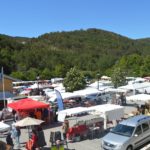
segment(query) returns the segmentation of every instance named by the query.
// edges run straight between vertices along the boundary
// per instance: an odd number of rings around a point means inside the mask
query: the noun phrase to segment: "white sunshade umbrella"
[[[27,117],[13,124],[16,126],[23,127],[28,127],[28,131],[29,137],[30,139],[30,135],[29,126],[31,129],[31,126],[35,125],[39,125],[45,121],[41,120],[29,117]]]
[[[0,122],[0,132],[8,131],[10,129],[10,125],[6,124],[2,122]]]
[[[22,127],[35,125],[39,125],[45,121],[41,120],[29,117],[27,117],[19,121],[14,124],[16,126]]]

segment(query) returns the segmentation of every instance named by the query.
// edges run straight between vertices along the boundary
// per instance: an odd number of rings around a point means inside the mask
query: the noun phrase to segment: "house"
[[[22,81],[18,79],[16,79],[7,75],[4,75],[4,87],[5,91],[9,92],[13,92],[13,86],[12,82],[18,81]],[[3,90],[3,83],[1,80],[0,85],[0,92],[4,91]]]

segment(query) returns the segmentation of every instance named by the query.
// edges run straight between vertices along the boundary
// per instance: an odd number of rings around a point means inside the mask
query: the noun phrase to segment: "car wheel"
[[[132,145],[128,146],[126,150],[133,150],[132,146],[130,146]]]

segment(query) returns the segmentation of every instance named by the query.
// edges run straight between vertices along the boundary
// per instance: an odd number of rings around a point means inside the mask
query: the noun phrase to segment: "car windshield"
[[[113,128],[111,132],[113,133],[122,135],[130,137],[132,134],[134,130],[134,127],[120,124],[119,124],[114,128]]]

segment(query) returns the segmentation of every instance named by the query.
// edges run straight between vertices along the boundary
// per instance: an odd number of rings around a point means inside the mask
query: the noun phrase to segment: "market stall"
[[[103,121],[104,119],[98,115],[91,115],[88,113],[92,111],[87,109],[89,108],[83,107],[75,107],[77,108],[72,108],[64,110],[57,112],[58,114],[58,121],[64,122],[64,121],[66,118],[69,122],[69,128],[67,136],[68,136],[68,139],[70,139],[74,141],[80,140],[80,138],[84,138],[89,136],[87,135],[91,135],[92,138],[93,136],[96,131],[96,129],[98,133],[103,127]]]
[[[90,114],[97,115],[95,114],[99,115],[104,118],[104,129],[107,129],[107,121],[120,120],[122,117],[123,119],[124,113],[124,107],[119,105],[109,104],[102,104],[104,105],[100,105],[89,107],[88,110],[90,112],[92,113]]]
[[[144,105],[145,103],[149,103],[150,101],[150,95],[146,94],[136,94],[138,95],[134,95],[126,97],[127,104],[128,103],[133,104]]]
[[[48,114],[49,104],[43,103],[45,102],[40,102],[35,100],[29,99],[31,98],[27,98],[25,99],[24,99],[14,102],[8,104],[7,106],[10,108],[11,108],[16,111],[18,119],[21,119],[28,116],[32,117],[36,117],[37,119],[41,119],[43,118],[47,123],[48,119],[47,121],[48,117],[49,113]]]
[[[22,111],[31,109],[44,108],[48,108],[49,106],[50,105],[42,102],[36,101],[32,99],[28,98],[27,98],[25,99],[24,99],[14,102],[8,104],[7,106],[17,111]]]
[[[65,118],[68,116],[73,116],[83,114],[89,112],[86,107],[77,107],[73,108],[67,109],[57,112],[58,116],[58,121],[63,122],[64,122]]]

